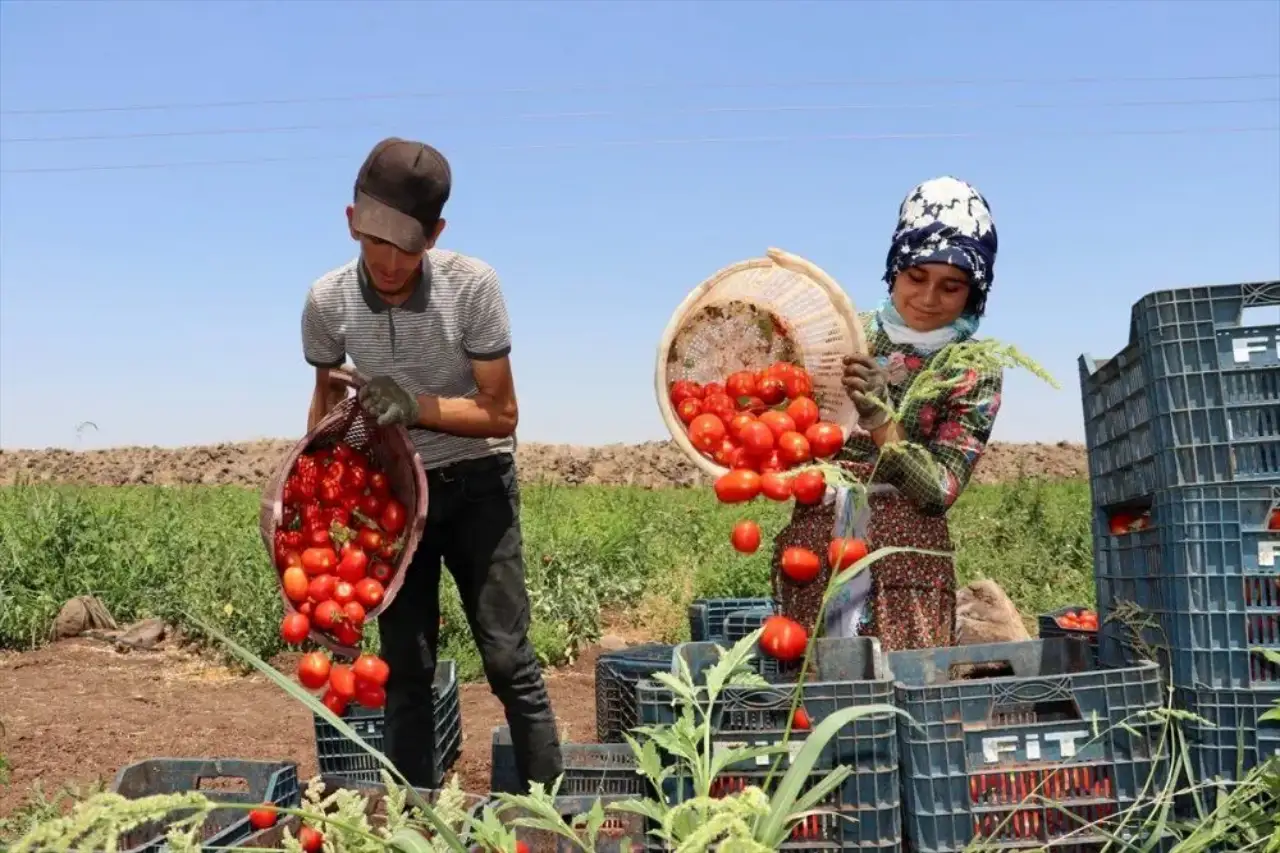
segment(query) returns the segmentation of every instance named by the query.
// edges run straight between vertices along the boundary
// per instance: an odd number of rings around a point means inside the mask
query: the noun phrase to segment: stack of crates
[[[814,815],[801,822],[781,849],[789,851],[898,851],[902,849],[901,792],[899,782],[897,715],[887,712],[864,716],[843,727],[824,749],[805,787],[816,783],[837,766],[848,766],[853,773],[816,807],[836,814]],[[812,728],[839,709],[876,704],[892,705],[894,687],[876,638],[817,639],[814,651],[816,678],[801,685],[801,706]],[[795,683],[754,687],[725,687],[713,712],[713,750],[780,743],[789,723]],[[789,767],[789,761],[804,744],[805,730],[792,728],[787,752],[732,765],[711,784],[710,796],[732,793],[750,785],[765,785],[772,764],[779,763],[770,785],[775,786]],[[680,712],[672,692],[654,681],[643,681],[637,686],[642,722],[648,725],[673,724]],[[677,649],[696,677],[715,661],[717,653],[712,643],[688,643]],[[681,802],[695,795],[691,780],[676,775],[662,793],[668,802]]]
[[[675,647],[667,644],[650,643],[601,654],[597,660],[595,669],[597,740],[602,743],[625,743],[624,735],[630,733],[640,722],[635,690],[635,684],[657,672],[670,671]]]
[[[1280,651],[1280,467],[1280,308],[1280,281],[1163,291],[1144,296],[1133,308],[1129,345],[1106,362],[1081,356],[1080,370],[1094,513],[1095,573],[1100,621],[1099,654],[1104,663],[1120,665],[1147,655],[1171,676],[1177,703],[1216,724],[1192,729],[1194,771],[1201,782],[1218,775],[1230,780],[1280,751],[1280,725],[1258,719],[1280,700],[1280,669],[1262,653]],[[1127,601],[1143,610],[1148,622],[1128,629],[1116,616],[1130,610]],[[1265,322],[1244,316],[1250,310],[1266,309]]]
[[[766,616],[776,612],[776,604],[772,598],[726,598],[697,600],[690,605],[688,612],[691,642],[709,642],[729,645],[754,630]],[[739,635],[733,640],[729,639],[725,629],[729,626]],[[743,631],[744,625],[749,625],[752,619],[758,619],[755,624]],[[735,617],[726,625],[730,617]],[[750,615],[743,618],[744,613]]]
[[[897,706],[913,719],[898,725],[908,842],[915,853],[959,853],[974,846],[994,850],[1045,850],[1093,853],[1104,848],[1110,836],[1135,843],[1135,830],[1143,827],[1171,772],[1159,720],[1149,713],[1163,706],[1164,694],[1157,665],[1153,661],[1118,669],[1100,668],[1088,644],[1060,636],[1044,640],[889,653]]]

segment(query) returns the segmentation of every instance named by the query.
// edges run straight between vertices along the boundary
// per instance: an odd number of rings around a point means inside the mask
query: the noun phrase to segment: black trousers
[[[428,470],[428,518],[425,531],[395,601],[379,618],[382,653],[391,670],[387,685],[385,743],[387,756],[414,787],[430,786],[433,774],[435,730],[432,692],[439,632],[439,582],[442,561],[453,577],[491,689],[504,706],[521,782],[537,781],[549,785],[562,771],[562,759],[554,714],[529,635],[530,610],[523,563],[519,491],[514,460],[508,453]]]

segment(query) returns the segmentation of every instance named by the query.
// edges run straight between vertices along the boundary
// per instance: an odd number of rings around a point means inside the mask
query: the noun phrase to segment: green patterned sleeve
[[[1001,402],[1003,374],[1000,368],[986,373],[964,368],[955,378],[956,382],[932,400],[912,402],[902,413],[903,426],[916,447],[884,453],[876,477],[877,481],[893,485],[925,514],[940,515],[947,511],[967,486],[974,467],[987,445]]]

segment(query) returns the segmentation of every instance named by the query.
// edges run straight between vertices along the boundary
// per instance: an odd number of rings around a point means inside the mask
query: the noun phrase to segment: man
[[[521,780],[549,784],[561,773],[562,761],[554,715],[528,633],[530,610],[525,582],[514,450],[518,411],[511,366],[509,321],[498,277],[487,263],[433,246],[447,224],[441,216],[451,188],[451,170],[443,154],[424,144],[391,137],[375,145],[357,175],[353,205],[346,210],[351,235],[360,245],[360,257],[316,280],[307,295],[301,324],[305,359],[317,370],[309,423],[313,427],[336,402],[328,374],[350,356],[358,373],[371,378],[359,393],[360,403],[382,423],[407,426],[426,469],[430,497],[426,528],[396,600],[379,619],[383,656],[389,665],[385,736],[388,757],[414,786],[433,783],[434,723],[432,692],[439,630],[439,581],[442,560],[454,578],[492,690],[504,705]]]

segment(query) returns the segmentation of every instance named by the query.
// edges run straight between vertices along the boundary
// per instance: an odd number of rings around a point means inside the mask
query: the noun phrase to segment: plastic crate
[[[724,639],[723,645],[730,647],[760,628],[766,619],[775,614],[774,607],[764,607],[732,612],[724,618],[722,632]]]
[[[738,598],[704,599],[693,602],[689,608],[690,637],[693,642],[717,642],[724,643],[723,627],[725,617],[736,611],[776,607],[775,602],[769,597],[762,598]]]
[[[822,751],[808,784],[813,784],[838,765],[849,765],[854,774],[825,800],[822,807],[839,812],[839,817],[821,816],[805,822],[782,849],[898,850],[901,844],[901,803],[896,715],[885,713],[862,717],[843,727]],[[800,686],[802,707],[815,727],[836,710],[863,705],[893,704],[892,681],[877,639],[865,638],[823,638],[816,641],[811,667],[815,678]],[[781,742],[789,719],[795,684],[764,687],[726,687],[712,711],[713,750]],[[778,761],[777,782],[804,741],[806,731],[792,729],[788,753],[733,764],[713,783],[712,794],[727,793],[764,781],[770,766]],[[650,680],[636,686],[644,725],[674,723],[679,710],[671,691]],[[718,653],[713,643],[689,643],[677,647],[696,678],[714,662]],[[663,794],[677,802],[694,794],[690,780],[675,778]]]
[[[1271,690],[1177,690],[1175,696],[1178,707],[1204,718],[1209,726],[1190,721],[1182,723],[1189,740],[1194,781],[1201,784],[1219,779],[1229,784],[1235,782],[1259,764],[1269,759],[1280,757],[1280,720],[1260,721],[1261,715],[1280,704],[1280,688]],[[1212,789],[1203,789],[1207,808],[1212,808],[1214,804]]]
[[[231,803],[271,803],[284,808],[297,807],[300,796],[296,764],[289,762],[268,762],[227,759],[215,760],[158,758],[135,763],[120,769],[113,782],[111,791],[131,800],[157,795],[199,791],[212,800]],[[209,847],[231,847],[253,833],[247,811],[240,809],[213,809],[202,826],[202,843]],[[120,835],[118,846],[120,853],[157,853],[167,848],[166,835],[169,823],[190,812],[176,811],[169,814],[164,821],[149,822]]]
[[[1179,688],[1280,688],[1280,668],[1250,649],[1263,648],[1280,651],[1280,569],[1275,560],[1280,548],[1280,531],[1269,529],[1271,516],[1280,506],[1280,485],[1243,484],[1169,489],[1158,493],[1150,505],[1150,527],[1120,536],[1110,536],[1105,510],[1098,509],[1094,520],[1095,574],[1100,618],[1099,657],[1105,664],[1127,665],[1147,656],[1157,660]],[[1149,616],[1149,625],[1135,638],[1133,629],[1112,617],[1122,602],[1133,602]]]
[[[385,801],[387,792],[385,785],[358,781],[329,775],[320,777],[324,787],[322,796],[326,797],[338,790],[352,790],[366,797],[367,806],[365,813],[371,827],[378,828],[384,825],[387,810]],[[256,832],[234,847],[243,848],[282,849],[284,830],[287,826],[296,838],[300,823],[295,816],[285,816],[274,827]],[[468,817],[476,818],[486,802],[486,798],[463,792]],[[414,789],[428,804],[433,805],[438,801],[440,790]],[[412,809],[414,805],[411,800],[406,803],[406,808]]]
[[[607,810],[610,804],[632,798],[621,796],[600,796],[600,804],[606,808],[606,818],[598,833],[595,849],[598,853],[629,853],[645,850],[647,841],[645,820],[641,815]],[[516,838],[528,845],[530,853],[580,853],[581,848],[566,839],[546,831],[516,826]],[[560,796],[555,799],[556,808],[568,824],[577,827],[576,817],[590,813],[598,797],[594,796]],[[508,826],[516,818],[529,815],[524,809],[507,808],[499,816]],[[498,808],[498,803],[492,803],[494,809]]]
[[[894,675],[897,705],[915,720],[899,724],[907,835],[913,850],[923,853],[960,852],[977,839],[1007,849],[1096,850],[1107,841],[1101,832],[1078,832],[1082,823],[1108,822],[1122,811],[1137,807],[1130,826],[1144,825],[1142,810],[1155,804],[1138,797],[1150,780],[1150,791],[1160,791],[1168,777],[1168,762],[1159,759],[1160,723],[1134,716],[1163,705],[1163,689],[1156,664],[1110,670],[1098,668],[1084,643],[1056,639],[889,653],[889,665]],[[1026,799],[1034,791],[1056,805]]]
[[[1094,656],[1096,657],[1098,644],[1098,632],[1063,628],[1058,623],[1058,618],[1071,614],[1075,614],[1092,609],[1081,605],[1072,605],[1038,616],[1038,638],[1043,640],[1059,637],[1065,637],[1088,643]]]
[[[1280,304],[1280,281],[1158,291],[1141,298],[1132,308],[1129,344],[1109,361],[1080,356],[1079,366],[1093,499],[1097,506],[1109,506],[1152,495],[1164,488],[1279,478],[1280,463],[1280,312],[1265,325],[1244,325],[1243,310]]]
[[[595,796],[610,795],[644,797],[649,788],[646,779],[637,772],[634,754],[628,744],[567,744],[561,744],[563,763],[563,776],[559,792],[565,796]],[[492,739],[491,791],[495,793],[526,793],[520,784],[509,730],[506,726],[494,727]]]
[[[441,786],[447,773],[460,755],[462,736],[459,691],[454,660],[439,660],[432,689],[435,712],[435,757],[436,772],[433,787]],[[375,758],[347,738],[320,716],[314,716],[314,724],[318,764],[321,774],[352,780],[379,783],[383,767]],[[367,709],[352,704],[341,718],[365,741],[376,750],[384,752],[385,715],[382,709]]]
[[[601,743],[623,743],[623,735],[635,728],[639,722],[639,714],[635,696],[635,683],[657,672],[670,670],[675,647],[671,645],[652,643],[600,655],[595,667],[596,695],[597,738]]]

